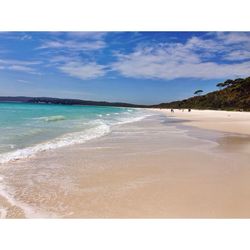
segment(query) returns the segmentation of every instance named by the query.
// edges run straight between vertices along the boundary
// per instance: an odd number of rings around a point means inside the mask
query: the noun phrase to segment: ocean
[[[71,106],[65,105],[43,104],[15,103],[0,103],[0,164],[15,160],[22,159],[32,156],[39,152],[58,148],[75,144],[79,144],[104,135],[110,132],[113,126],[121,124],[140,120],[147,116],[147,112],[143,109],[139,109],[115,107],[91,106]]]

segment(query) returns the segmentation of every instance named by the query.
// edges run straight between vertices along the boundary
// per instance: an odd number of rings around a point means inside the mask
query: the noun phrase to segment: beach
[[[235,133],[246,135],[250,135],[250,112],[223,111],[209,110],[192,110],[189,113],[187,109],[182,111],[182,110],[175,109],[172,114],[170,109],[152,109],[161,112],[169,116],[177,119],[181,119],[183,124],[200,128],[213,130],[218,131],[226,132]]]
[[[250,157],[250,138],[249,130],[250,114],[242,112],[210,111],[188,111],[175,110],[174,114],[167,110],[150,110],[148,116],[140,120],[113,126],[110,132],[104,135],[85,142],[55,149],[38,152],[35,156],[2,164],[0,171],[0,212],[2,218],[250,218],[250,185],[249,181],[250,175],[249,161]]]

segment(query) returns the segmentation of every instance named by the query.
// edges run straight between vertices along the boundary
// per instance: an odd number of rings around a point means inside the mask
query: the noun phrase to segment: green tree
[[[225,86],[230,86],[234,84],[234,80],[229,79],[224,82]]]
[[[227,86],[227,84],[225,83],[218,83],[216,86],[220,89],[221,89]]]
[[[203,92],[203,90],[196,90],[194,93],[194,95],[200,96]]]

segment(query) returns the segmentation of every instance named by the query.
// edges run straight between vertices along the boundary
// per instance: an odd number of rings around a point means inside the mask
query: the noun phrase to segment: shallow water
[[[79,143],[104,135],[110,131],[110,127],[116,124],[133,121],[141,118],[145,116],[145,111],[137,109],[113,107],[87,106],[71,106],[63,105],[16,103],[0,103],[0,163],[4,163],[9,161],[27,157],[38,152],[42,151]]]

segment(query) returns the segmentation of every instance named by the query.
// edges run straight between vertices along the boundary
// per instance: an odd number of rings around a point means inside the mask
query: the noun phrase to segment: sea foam
[[[105,120],[99,119],[90,122],[91,127],[82,131],[78,132],[67,133],[56,138],[37,144],[33,146],[27,147],[13,151],[1,154],[0,157],[0,164],[2,164],[22,159],[29,158],[35,155],[40,152],[51,150],[59,148],[76,144],[81,144],[93,139],[100,137],[110,132],[112,126],[117,125],[139,121],[143,119],[148,116],[148,114],[142,113],[135,114],[134,116],[130,114],[130,115],[126,117],[122,116],[112,121],[112,119]],[[63,116],[50,116],[50,120],[63,119]],[[41,117],[38,119],[44,119],[47,117]]]
[[[67,119],[66,118],[66,117],[61,115],[57,115],[55,116],[41,117],[36,118],[34,119],[41,120],[48,122],[53,122],[63,120]]]
[[[31,147],[28,147],[11,152],[5,153],[0,156],[0,162],[1,164],[9,162],[27,158],[32,156],[40,152],[47,151],[53,149],[60,148],[66,146],[77,144],[80,144],[92,139],[102,136],[110,131],[110,127],[103,123],[101,124],[96,126],[92,128],[79,132],[69,133],[59,137],[46,142],[41,143]]]

